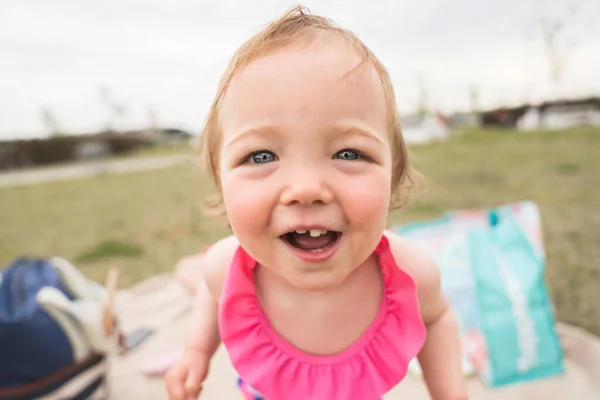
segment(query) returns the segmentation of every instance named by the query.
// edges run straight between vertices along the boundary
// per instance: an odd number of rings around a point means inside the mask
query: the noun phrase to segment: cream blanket
[[[192,295],[171,273],[149,279],[130,289],[119,292],[116,302],[116,310],[125,331],[143,327],[156,328],[156,333],[137,348],[126,354],[112,357],[109,368],[109,381],[110,399],[132,400],[137,399],[168,399],[162,377],[150,377],[143,373],[142,368],[166,353],[180,348],[184,341],[192,304]],[[562,376],[491,390],[475,378],[468,379],[470,400],[521,400],[600,400],[600,339],[574,327],[559,323],[557,327],[566,357],[566,373]],[[236,374],[222,345],[213,360],[201,399],[212,400],[243,399],[236,385]],[[406,379],[385,396],[385,400],[402,399],[420,400],[429,398],[422,380],[409,375]]]

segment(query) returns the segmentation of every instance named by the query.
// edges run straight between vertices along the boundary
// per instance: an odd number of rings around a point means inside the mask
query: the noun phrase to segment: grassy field
[[[541,207],[548,260],[547,276],[559,319],[585,328],[600,335],[600,310],[596,296],[600,291],[600,141],[600,130],[583,130],[547,133],[483,132],[462,133],[445,143],[412,148],[417,166],[431,182],[428,192],[408,208],[390,214],[390,225],[439,216],[449,209],[488,207],[523,200],[535,200]],[[127,286],[152,275],[171,270],[178,259],[229,233],[223,221],[208,220],[200,212],[201,197],[211,191],[211,185],[195,166],[152,172],[100,177],[92,179],[0,190],[0,265],[6,265],[19,255],[51,256],[58,255],[74,261],[90,278],[101,281],[110,265],[119,266],[122,272],[121,286]]]

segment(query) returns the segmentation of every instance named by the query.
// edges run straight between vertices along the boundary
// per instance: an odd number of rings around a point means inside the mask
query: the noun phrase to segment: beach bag
[[[107,359],[109,354],[118,347],[118,328],[109,308],[109,299],[105,288],[88,280],[68,261],[58,258],[20,258],[0,272],[0,400],[51,399],[98,399],[107,398]],[[113,325],[107,329],[107,322]]]
[[[442,289],[452,308],[458,322],[464,375],[477,373],[488,386],[497,386],[545,377],[562,372],[562,354],[557,337],[553,329],[554,318],[544,278],[545,263],[540,212],[535,202],[525,201],[487,209],[456,210],[434,220],[416,222],[392,228],[394,232],[408,239],[429,253],[439,267],[442,283]],[[515,339],[516,319],[523,315],[523,310],[528,310],[535,314],[534,325],[535,330],[534,340],[539,340],[539,347],[534,354],[545,351],[548,356],[518,367],[520,357],[528,362],[527,356],[519,356],[519,341]],[[518,270],[511,287],[492,272],[497,269],[498,259]],[[514,309],[508,299],[509,289],[514,290],[515,283],[523,289],[521,299],[529,308]],[[496,344],[505,337],[513,338],[513,342],[502,342],[504,347]],[[503,299],[502,305],[496,308],[496,297]],[[511,348],[505,343],[513,343]]]
[[[487,228],[475,228],[468,231],[468,243],[479,316],[480,336],[471,342],[476,344],[471,350],[472,358],[481,377],[489,386],[494,387],[548,377],[564,372],[562,350],[555,328],[554,314],[545,281],[545,267],[544,258],[539,255],[517,220],[508,214],[501,217],[495,214],[497,223]]]

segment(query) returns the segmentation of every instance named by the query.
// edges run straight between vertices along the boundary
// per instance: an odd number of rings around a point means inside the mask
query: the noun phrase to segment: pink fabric
[[[424,344],[426,334],[425,327],[420,315],[414,281],[410,276],[398,267],[392,255],[387,237],[383,236],[375,251],[378,257],[384,284],[384,298],[376,319],[360,339],[343,352],[330,356],[315,356],[302,352],[280,337],[274,330],[265,315],[258,301],[253,280],[253,273],[256,263],[241,247],[236,251],[224,288],[219,311],[219,326],[221,337],[233,365],[243,381],[258,391],[268,400],[307,400],[353,399],[370,400],[378,399],[402,380],[406,375],[408,363],[414,358]]]

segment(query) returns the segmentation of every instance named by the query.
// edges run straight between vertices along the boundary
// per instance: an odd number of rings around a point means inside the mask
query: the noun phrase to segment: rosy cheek
[[[255,181],[250,181],[233,176],[226,178],[223,182],[223,197],[229,221],[233,229],[243,235],[242,231],[254,231],[257,225],[260,225],[261,217],[265,214],[261,212],[261,200],[264,205],[264,192]]]
[[[390,198],[390,185],[389,180],[384,174],[371,174],[365,175],[355,176],[345,182],[346,188],[343,192],[346,197],[346,208],[351,208],[351,214],[357,222],[371,223],[380,219],[385,218],[388,210]]]

